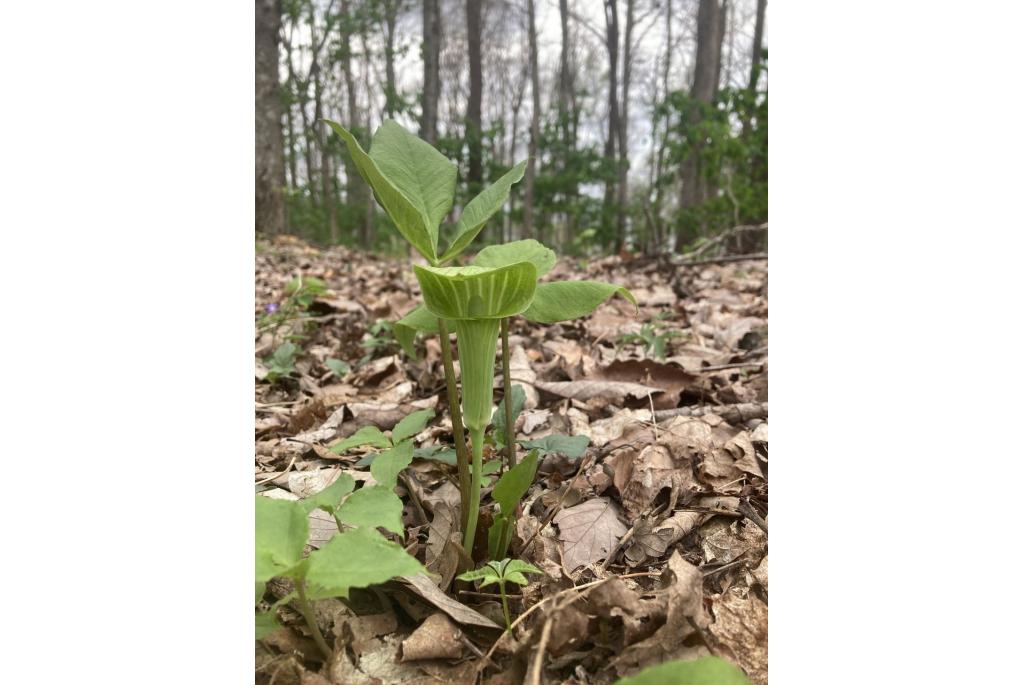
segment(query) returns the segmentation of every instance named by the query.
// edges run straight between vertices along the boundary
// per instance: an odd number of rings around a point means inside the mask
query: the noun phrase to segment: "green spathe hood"
[[[447,267],[413,266],[422,291],[426,307],[435,316],[451,320],[480,319],[499,319],[519,314],[529,307],[536,291],[537,269],[531,262],[519,262],[496,268],[475,266]]]

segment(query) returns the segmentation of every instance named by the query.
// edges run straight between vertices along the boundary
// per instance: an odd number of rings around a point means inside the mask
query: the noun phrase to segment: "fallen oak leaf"
[[[577,381],[563,381],[551,382],[537,381],[533,384],[537,389],[566,398],[586,401],[597,398],[602,399],[624,399],[628,397],[639,399],[644,399],[651,395],[663,393],[665,389],[629,382],[598,380],[579,380]]]

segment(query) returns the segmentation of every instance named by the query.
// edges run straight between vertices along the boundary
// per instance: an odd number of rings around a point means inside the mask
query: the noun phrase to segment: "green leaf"
[[[671,661],[647,668],[635,675],[617,680],[614,685],[751,685],[743,672],[736,666],[718,657],[707,656],[689,661]]]
[[[524,449],[536,449],[543,455],[558,453],[562,454],[571,459],[576,459],[583,455],[590,443],[590,438],[586,436],[569,436],[557,434],[553,434],[537,440],[523,441],[519,443]]]
[[[335,122],[325,120],[344,141],[360,175],[374,190],[376,198],[393,221],[401,235],[426,258],[432,261],[436,259],[437,230],[430,231],[428,218],[412,200],[404,195],[395,183],[387,178],[374,160],[365,152],[351,133]]]
[[[525,261],[532,263],[536,267],[538,278],[551,270],[557,261],[556,253],[539,242],[532,239],[526,239],[508,243],[488,246],[484,248],[477,254],[472,263],[478,266],[495,268]]]
[[[412,437],[423,431],[426,425],[435,415],[434,409],[424,409],[408,415],[401,420],[395,427],[392,432],[392,442],[395,444]]]
[[[360,528],[353,530],[347,530],[331,538],[326,545],[311,554],[306,578],[311,599],[320,599],[335,596],[347,596],[349,588],[359,588],[385,582],[395,577],[418,574],[426,569],[400,546],[387,540],[372,528]]]
[[[511,522],[507,515],[499,513],[495,515],[491,526],[488,531],[488,554],[493,558],[501,556],[507,549],[503,550],[502,548],[505,544],[506,534],[510,533]]]
[[[494,426],[493,435],[495,441],[500,447],[508,444],[506,435],[505,418],[505,409],[506,395],[499,404],[492,417],[492,422]],[[519,385],[513,385],[511,393],[512,405],[512,418],[513,426],[524,408],[525,400],[525,390]]]
[[[485,189],[466,205],[456,225],[456,238],[440,259],[441,262],[447,262],[460,254],[475,238],[488,220],[500,209],[507,199],[511,186],[522,179],[528,160],[524,160],[514,167],[493,184]]]
[[[277,619],[275,611],[261,612],[257,611],[255,614],[255,639],[259,640],[271,634],[281,626]]]
[[[531,305],[521,314],[528,320],[540,323],[552,323],[575,319],[589,314],[610,297],[616,293],[620,294],[636,306],[636,300],[630,291],[621,286],[593,281],[562,281],[538,285]]]
[[[265,593],[266,587],[266,582],[261,582],[259,581],[255,583],[255,604],[261,602]]]
[[[324,363],[338,378],[342,378],[350,371],[350,365],[342,360],[334,359],[328,359]]]
[[[469,582],[490,577],[495,578],[499,577],[497,571],[488,565],[486,565],[478,569],[467,571],[457,576],[457,579]]]
[[[411,463],[413,456],[413,445],[411,441],[406,441],[398,444],[393,448],[379,454],[373,461],[371,465],[371,473],[379,486],[393,489],[397,483],[398,474]]]
[[[355,481],[351,475],[342,472],[333,483],[316,494],[298,501],[307,514],[315,509],[320,508],[332,514],[345,496],[352,492],[355,486]]]
[[[525,495],[533,481],[538,464],[538,454],[533,450],[520,462],[513,467],[502,476],[494,487],[491,495],[493,500],[500,505],[502,514],[510,514],[516,507],[521,498]]]
[[[401,501],[391,488],[380,486],[362,487],[349,496],[336,511],[336,516],[342,523],[356,527],[382,527],[397,534],[403,534],[401,515],[403,506]]]
[[[356,447],[369,445],[374,447],[385,448],[391,446],[391,441],[375,426],[370,425],[360,428],[357,432],[330,448],[332,452],[339,454]]]
[[[369,155],[383,174],[417,209],[422,215],[429,234],[434,255],[437,247],[439,226],[451,210],[456,186],[457,166],[427,142],[410,133],[395,121],[384,121],[373,137]]]
[[[457,466],[457,459],[455,450],[439,445],[434,445],[426,448],[417,448],[413,455],[415,459],[426,459],[438,461],[453,466]]]
[[[541,570],[535,566],[519,559],[511,559],[505,567],[504,572],[506,575],[512,572],[544,574]]]
[[[501,468],[502,462],[500,459],[494,459],[483,463],[481,471],[481,475],[490,475],[499,472]]]
[[[309,533],[307,515],[297,501],[272,499],[257,494],[255,503],[256,529],[256,582],[260,583],[282,574],[301,561],[304,548]]]
[[[419,305],[393,325],[394,336],[409,357],[416,359],[416,351],[413,343],[417,332],[434,335],[438,334],[438,321],[436,315],[432,314],[424,305]]]
[[[426,307],[437,316],[455,320],[476,319],[499,319],[517,314],[529,307],[536,289],[536,268],[530,262],[522,262],[499,268],[488,268],[476,266],[456,267],[433,267],[414,265],[414,270],[421,287]]]

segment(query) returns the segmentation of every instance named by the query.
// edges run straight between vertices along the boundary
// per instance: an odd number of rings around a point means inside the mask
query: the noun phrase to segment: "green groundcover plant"
[[[495,350],[500,333],[506,393],[511,385],[508,344],[509,318],[519,315],[537,323],[553,323],[586,316],[616,292],[637,304],[629,291],[617,285],[583,280],[537,283],[556,263],[556,253],[533,239],[486,247],[467,266],[451,266],[508,198],[511,186],[523,177],[526,163],[522,161],[474,198],[461,211],[447,249],[439,250],[441,225],[453,207],[457,167],[434,148],[393,121],[385,121],[373,136],[368,154],[352,134],[339,124],[327,122],[344,141],[355,166],[403,237],[422,255],[428,265],[413,265],[425,302],[394,325],[395,334],[408,354],[415,355],[413,344],[416,333],[439,334],[453,425],[458,470],[464,547],[471,553],[478,523],[483,472],[482,458],[485,432],[492,417]],[[460,362],[462,399],[459,403],[448,337],[454,327]],[[509,476],[516,465],[516,440],[507,439],[505,444]],[[535,458],[516,478],[532,480],[536,467]],[[506,430],[512,433],[512,404],[505,403]],[[499,502],[500,516],[509,516],[512,510]],[[488,544],[492,554],[508,547],[500,544]],[[465,428],[469,432],[472,456],[466,451]]]

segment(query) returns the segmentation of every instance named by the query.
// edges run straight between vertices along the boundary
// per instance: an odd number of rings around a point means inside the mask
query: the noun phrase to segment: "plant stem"
[[[506,454],[507,468],[512,469],[516,464],[516,434],[513,422],[513,413],[512,400],[513,396],[510,366],[509,337],[509,317],[501,319],[502,364],[504,395],[504,406],[506,433]]]
[[[298,595],[298,603],[300,612],[304,618],[313,635],[314,640],[324,656],[326,661],[329,662],[332,656],[332,651],[328,646],[320,630],[306,595],[304,580],[299,580],[296,584]]]
[[[504,581],[499,581],[499,586],[506,625],[506,630],[511,631],[511,620],[509,606],[508,604]]]
[[[472,447],[472,482],[470,488],[470,500],[468,504],[468,510],[469,514],[466,527],[463,546],[471,558],[480,508],[482,473],[482,460],[484,429],[469,427]]]
[[[456,384],[448,330],[446,321],[442,318],[438,318],[438,326],[441,345],[442,358],[445,372],[449,406],[452,420],[457,462],[461,508],[460,514],[462,529],[466,530],[469,514],[468,509],[470,490],[470,472],[469,455],[466,448],[465,434],[459,396]]]

